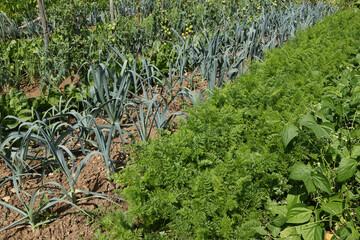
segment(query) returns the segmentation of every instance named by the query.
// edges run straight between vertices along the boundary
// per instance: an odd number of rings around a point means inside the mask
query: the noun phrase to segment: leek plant
[[[93,126],[92,128],[93,122],[93,115],[87,114],[82,114],[75,111],[72,111],[68,114],[71,114],[75,118],[77,122],[75,126],[73,126],[80,130],[80,138],[85,141],[85,149],[86,151],[89,147],[89,143],[90,144],[94,146],[97,144],[89,138],[94,135]],[[85,111],[82,113],[86,113]]]
[[[90,72],[92,73],[92,77],[90,80],[90,73],[88,76],[90,87],[89,89],[91,97],[91,100],[94,106],[98,106],[103,110],[104,110],[107,116],[102,118],[110,125],[112,125],[116,122],[119,122],[124,114],[124,110],[125,104],[127,100],[127,95],[131,81],[130,76],[126,71],[127,62],[125,62],[123,66],[120,74],[114,74],[103,64],[99,64],[97,67],[93,66],[90,67]],[[98,103],[102,104],[99,106]]]
[[[103,156],[107,169],[110,168],[109,151],[101,151],[104,146],[99,144],[99,151],[93,151],[86,154],[80,133],[82,126],[78,124],[72,125],[59,121],[51,124],[49,118],[42,121],[38,120],[33,123],[23,122],[18,126],[18,131],[14,131],[8,134],[2,142],[0,146],[0,156],[6,164],[4,165],[12,171],[12,176],[3,178],[0,184],[0,186],[11,180],[15,190],[16,195],[23,207],[19,208],[0,200],[0,205],[5,209],[9,209],[22,215],[20,219],[1,229],[0,232],[9,228],[22,224],[30,224],[33,229],[43,224],[47,223],[56,219],[56,218],[42,220],[41,215],[46,211],[56,204],[63,202],[75,207],[86,214],[86,213],[75,204],[79,199],[79,195],[88,195],[90,197],[105,198],[112,202],[107,195],[89,191],[78,189],[76,185],[82,171],[91,157],[95,155]],[[23,177],[26,175],[30,175],[32,179],[36,179],[42,184],[32,193],[26,192],[20,189],[24,186]],[[51,172],[60,171],[66,178],[66,184],[62,183],[52,182],[43,183],[43,179],[50,169]],[[74,153],[74,148],[80,144],[80,149],[84,157],[80,162]],[[46,195],[49,200],[41,201],[42,197]],[[35,203],[39,201],[40,197],[40,202],[37,208]],[[97,139],[101,140],[101,136],[97,135]],[[94,118],[90,119],[96,124]]]
[[[120,132],[126,132],[129,136],[130,134],[125,131],[126,130],[121,129],[120,124],[117,122],[113,124],[110,128],[102,128],[96,123],[95,119],[92,119],[94,125],[93,130],[96,137],[96,142],[98,149],[98,151],[102,154],[106,168],[107,173],[109,180],[111,176],[111,175],[115,173],[115,168],[114,164],[117,163],[122,163],[120,162],[111,160],[110,155],[111,148],[112,144],[113,136],[114,135],[116,130],[120,133]],[[125,140],[122,135],[121,133],[120,137],[122,145],[124,146],[125,142]],[[107,134],[104,133],[107,132]]]
[[[167,100],[167,98],[163,96],[159,95],[156,97],[161,99],[153,102],[153,106],[154,112],[153,111],[154,118],[154,122],[157,129],[164,129],[164,130],[168,129],[171,125],[174,119],[178,116],[180,116],[186,119],[186,117],[183,113],[179,112],[173,113],[170,112],[170,106],[176,99],[180,94],[178,92],[174,97],[170,97],[170,100]]]
[[[145,142],[149,140],[151,132],[152,132],[154,124],[155,119],[153,116],[152,112],[155,99],[151,100],[141,99],[137,102],[131,102],[127,104],[127,114],[129,118],[130,118],[138,133],[141,140]],[[135,115],[135,117],[132,116]]]
[[[178,93],[188,98],[190,101],[192,105],[197,105],[201,103],[204,97],[204,93],[203,91],[197,92],[192,91],[189,89],[186,88],[182,91]],[[209,89],[206,90],[210,91]]]
[[[225,24],[217,29],[212,33],[204,27],[201,36],[193,39],[184,41],[180,35],[173,31],[181,44],[174,45],[174,49],[176,49],[178,58],[176,67],[179,71],[180,81],[183,79],[182,72],[188,64],[194,69],[198,69],[202,77],[207,80],[209,90],[215,87],[222,87],[225,82],[245,73],[247,69],[247,62],[254,60],[262,60],[264,56],[264,51],[281,45],[293,37],[298,29],[305,29],[314,24],[319,20],[337,10],[337,9],[331,6],[321,3],[314,4],[305,2],[295,5],[290,3],[288,7],[282,10],[273,7],[269,7],[266,12],[264,7],[258,18],[253,20],[241,19],[235,24],[225,19],[221,22]]]
[[[91,97],[90,102],[97,108],[97,113],[107,124],[106,126],[102,126],[102,128],[107,128],[110,136],[109,143],[111,143],[111,138],[115,136],[116,132],[120,135],[121,142],[124,147],[125,144],[123,134],[127,134],[129,133],[122,129],[120,122],[126,115],[125,105],[129,102],[128,97],[130,84],[133,82],[132,75],[128,70],[129,63],[125,60],[122,66],[119,64],[121,68],[121,73],[114,73],[103,64],[99,64],[96,69],[93,65],[90,68],[88,76],[88,80],[90,85],[89,89]],[[110,155],[110,147],[105,155]]]
[[[1,232],[12,227],[20,225],[27,224],[31,226],[32,230],[40,226],[48,223],[57,219],[56,216],[49,218],[42,219],[41,215],[50,208],[57,204],[63,202],[68,204],[76,208],[82,212],[86,215],[90,217],[86,212],[72,202],[63,198],[56,197],[56,195],[63,195],[70,199],[71,198],[64,188],[60,184],[55,182],[51,182],[45,183],[39,187],[31,194],[20,189],[21,188],[17,181],[17,178],[13,175],[12,180],[15,192],[23,207],[22,209],[9,204],[1,200],[0,201],[0,205],[5,209],[3,210],[9,209],[18,213],[21,217],[17,220],[7,226],[0,229],[0,233]],[[51,185],[53,185],[52,189],[48,190],[43,190]],[[55,188],[62,190],[59,192],[54,192]],[[38,200],[39,202],[38,206],[35,205]],[[45,198],[47,200],[40,201]],[[29,201],[26,200],[30,197]],[[48,196],[54,196],[50,198]]]

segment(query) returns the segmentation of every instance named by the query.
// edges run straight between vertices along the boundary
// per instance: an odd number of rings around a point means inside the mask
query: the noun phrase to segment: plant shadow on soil
[[[40,227],[33,231],[29,225],[23,225],[11,228],[0,233],[0,240],[23,239],[90,239],[94,236],[93,225],[93,221],[89,221],[88,217],[73,207],[68,204],[63,203],[59,203],[43,214],[60,217],[54,221]],[[115,188],[114,184],[110,183],[107,178],[103,159],[94,154],[89,160],[80,175],[76,187],[84,190],[107,194],[111,196],[114,195],[113,191]],[[98,209],[101,205],[105,211],[109,209],[114,204],[107,200],[98,198],[89,198],[91,199],[81,200],[76,205],[86,211],[92,211]],[[0,195],[0,199],[16,207],[21,208],[22,206],[15,193],[12,182],[8,181],[2,188]],[[7,210],[5,215],[3,209],[1,209],[0,216],[2,227],[6,226],[20,218],[19,214],[13,211]],[[61,173],[50,173],[45,176],[44,182],[48,182],[53,181],[62,183],[67,187],[65,176]],[[3,161],[0,161],[0,179],[11,175],[11,171],[6,167]],[[38,183],[33,181],[24,181],[24,185],[23,189],[29,192],[34,191]],[[125,202],[116,201],[122,206],[126,206]]]
[[[41,226],[33,231],[29,225],[22,225],[8,229],[0,233],[0,240],[13,240],[24,239],[28,240],[35,239],[53,240],[64,239],[92,239],[94,236],[94,222],[87,216],[68,204],[60,203],[54,206],[49,210],[44,212],[45,217],[59,217],[54,221]],[[76,185],[77,189],[107,194],[110,196],[114,196],[113,190],[115,189],[115,185],[108,180],[105,164],[102,158],[97,155],[93,155],[89,160],[86,165],[82,170]],[[106,211],[114,204],[105,199],[97,198],[89,198],[84,200],[80,200],[77,204],[80,208],[91,213],[96,209]],[[1,187],[0,200],[5,202],[21,209],[24,208],[16,195],[12,181],[9,181]],[[19,214],[8,209],[0,208],[0,228],[7,226],[20,218]],[[23,85],[19,90],[24,92],[28,98],[33,97],[37,97],[41,95],[40,87],[38,83]],[[62,183],[66,189],[69,187],[65,176],[60,172],[55,172],[45,174],[44,182],[55,182]],[[5,178],[11,176],[12,172],[0,157],[0,180]],[[25,181],[31,178],[25,179],[23,190],[32,193],[38,186],[40,180],[33,181]],[[112,148],[112,158],[117,159],[124,156],[120,153],[122,148],[120,143],[116,143]],[[67,78],[58,88],[63,92],[65,84],[72,84],[71,78]],[[125,202],[115,201],[122,206],[126,206]],[[79,195],[79,198],[84,197]]]
[[[45,212],[43,217],[50,217],[57,216],[58,218],[54,221],[41,226],[33,231],[29,225],[22,225],[8,229],[0,233],[0,240],[35,239],[53,240],[62,239],[92,239],[94,236],[94,221],[89,221],[89,218],[77,209],[65,203],[59,203]],[[91,157],[82,171],[76,184],[76,188],[88,191],[107,194],[111,196],[122,197],[114,194],[115,187],[115,183],[109,182],[104,161],[98,154]],[[103,212],[107,211],[115,204],[105,199],[97,198],[90,198],[85,200],[80,200],[77,204],[80,208],[88,212],[99,210]],[[21,209],[24,208],[16,195],[12,181],[8,181],[7,183],[1,186],[0,196],[0,200],[4,201],[9,204]],[[0,212],[0,228],[5,227],[19,219],[21,215],[8,209],[6,210],[1,207]],[[126,162],[127,160],[123,153],[123,149],[119,135],[112,142],[111,159]],[[41,91],[39,83],[33,83],[27,84],[23,83],[18,90],[25,93],[28,98],[41,96]],[[47,171],[43,182],[56,182],[61,183],[67,190],[69,187],[66,178],[62,172],[55,172]],[[34,179],[26,176],[23,189],[32,194],[40,184],[40,179]],[[183,100],[180,97],[170,104],[170,111],[175,112],[179,112],[184,110]],[[5,165],[4,161],[0,157],[0,180],[5,178],[11,176],[11,170]],[[62,82],[58,88],[62,93],[66,84],[78,84],[78,78],[70,77]],[[140,139],[135,126],[131,126],[125,129],[133,135],[135,139]],[[207,82],[203,81],[197,84],[197,91],[205,91]],[[96,117],[95,119],[98,125],[107,124],[101,117]],[[124,201],[116,201],[125,210],[127,210],[127,203]],[[150,133],[150,138],[155,138],[159,135],[155,129]],[[185,82],[185,86],[177,86],[173,91],[180,91],[183,87],[189,87]],[[80,160],[84,157],[80,152],[73,153]],[[175,131],[177,127],[177,120],[175,120],[173,128],[171,132]],[[122,164],[115,166],[119,169],[126,167]],[[127,141],[132,142],[133,139],[126,137]],[[39,173],[42,169],[37,169]],[[0,95],[6,92],[2,91]],[[79,198],[85,196],[78,196]]]

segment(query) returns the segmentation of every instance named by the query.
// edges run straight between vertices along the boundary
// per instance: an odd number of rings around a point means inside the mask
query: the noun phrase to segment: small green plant
[[[58,213],[53,211],[50,211],[50,209],[48,209],[45,211],[40,212],[39,216],[38,217],[38,221],[42,222],[42,221],[46,222],[52,219],[54,219],[58,218]],[[40,200],[38,208],[42,208],[40,207],[45,204],[45,203],[49,201],[49,195],[43,195]],[[51,199],[51,196],[50,197]]]
[[[289,178],[294,186],[288,194],[286,206],[273,206],[272,211],[275,216],[272,225],[268,225],[268,231],[270,226],[275,227],[282,238],[293,236],[294,239],[311,239],[320,240],[324,239],[326,231],[331,233],[334,239],[341,237],[341,239],[359,239],[360,221],[360,192],[357,187],[360,182],[359,160],[360,156],[359,134],[357,132],[360,126],[360,114],[358,113],[360,77],[357,73],[360,63],[360,52],[355,52],[353,60],[339,76],[333,80],[324,95],[320,106],[316,108],[313,115],[307,115],[298,121],[299,128],[293,124],[285,126],[282,132],[282,136],[285,148],[292,144],[309,144],[314,145],[316,150],[305,163],[301,162],[294,165],[291,169]],[[263,233],[267,232],[262,229]]]
[[[332,79],[342,73],[341,66],[353,60],[353,54],[358,51],[360,30],[349,23],[349,20],[359,27],[359,17],[355,12],[348,11],[337,13],[305,32],[299,32],[297,37],[280,49],[276,49],[266,54],[264,63],[256,62],[250,66],[250,73],[244,75],[221,90],[214,90],[212,98],[208,98],[203,104],[188,110],[188,122],[172,135],[166,135],[136,146],[136,154],[132,158],[130,164],[115,176],[118,184],[125,187],[118,193],[128,201],[128,211],[119,210],[102,218],[102,225],[108,232],[98,238],[130,239],[139,238],[158,239],[162,237],[170,239],[260,239],[259,231],[267,237],[275,238],[288,227],[283,215],[289,214],[289,226],[307,224],[307,240],[315,234],[322,235],[324,231],[319,232],[315,217],[315,207],[307,204],[295,207],[300,196],[295,196],[292,202],[283,195],[293,190],[287,180],[290,166],[303,160],[307,177],[301,176],[301,180],[308,180],[311,193],[307,193],[306,186],[301,187],[303,194],[326,198],[335,192],[333,181],[321,164],[307,168],[308,160],[317,151],[318,143],[326,141],[332,127],[326,123],[318,122],[316,118],[310,114],[305,116],[290,129],[291,135],[306,136],[302,129],[315,135],[309,144],[310,137],[305,137],[300,144],[294,144],[297,138],[285,137],[282,142],[280,133],[284,123],[294,122],[305,112],[309,112],[312,106],[318,104],[330,85],[334,85]],[[271,222],[273,205],[278,206],[284,213],[277,218],[278,223]],[[293,203],[294,208],[287,212],[286,201]],[[257,228],[261,222],[268,222],[266,229]],[[303,222],[298,224],[298,213],[305,216]],[[292,146],[292,151],[284,147],[283,142]],[[331,213],[323,212],[324,216],[329,219]],[[340,195],[339,199],[350,200],[344,195]],[[353,209],[353,205],[349,205],[347,209]]]
[[[61,198],[53,197],[45,201],[42,196],[52,194],[57,195],[51,190],[45,190],[42,188],[52,185],[60,188],[63,193],[69,197],[67,193],[63,187],[59,184],[53,182],[45,183],[40,187],[35,190],[32,194],[27,193],[24,191],[20,190],[17,178],[22,176],[13,176],[12,181],[16,194],[23,206],[23,208],[18,208],[11,205],[5,202],[0,200],[0,205],[6,209],[9,209],[18,213],[21,217],[9,225],[0,229],[0,233],[1,232],[7,229],[18,225],[27,224],[31,226],[33,230],[38,227],[45,224],[55,220],[57,218],[56,214],[51,214],[44,218],[44,215],[48,209],[56,204],[63,202],[67,203],[73,206],[81,211],[85,212],[78,207],[73,203]],[[35,203],[39,197],[40,198],[39,207],[36,207]],[[26,201],[24,197],[26,195],[30,196],[30,201]]]

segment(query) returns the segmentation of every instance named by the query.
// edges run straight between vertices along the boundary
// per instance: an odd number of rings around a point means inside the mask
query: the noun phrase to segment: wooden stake
[[[111,24],[114,24],[114,4],[113,0],[110,0],[110,12],[111,20]]]
[[[40,14],[40,17],[42,22],[43,38],[44,36],[45,49],[47,53],[49,50],[49,41],[47,28],[47,24],[45,14],[44,5],[42,0],[37,0],[39,10]]]

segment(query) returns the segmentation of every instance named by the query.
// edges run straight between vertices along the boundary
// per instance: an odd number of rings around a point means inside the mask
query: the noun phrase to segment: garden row
[[[128,60],[136,61],[139,55],[162,69],[169,69],[168,58],[170,52],[175,51],[173,45],[181,45],[183,41],[200,38],[204,41],[203,32],[208,37],[213,34],[215,30],[220,28],[229,35],[242,30],[246,36],[248,30],[255,38],[253,21],[265,13],[272,15],[257,24],[264,25],[263,30],[259,34],[268,34],[272,37],[276,30],[271,28],[278,25],[285,29],[279,29],[280,42],[269,37],[270,46],[280,44],[289,37],[293,35],[294,30],[300,27],[304,28],[337,9],[326,4],[319,3],[316,7],[305,1],[301,3],[302,9],[294,1],[267,1],[259,0],[247,2],[243,1],[225,1],[225,5],[220,1],[161,1],[141,1],[138,5],[140,13],[139,18],[133,14],[137,12],[137,5],[132,1],[115,1],[115,21],[111,24],[108,2],[90,3],[91,2],[74,1],[71,5],[62,0],[45,2],[47,13],[48,28],[50,32],[50,45],[49,52],[44,51],[41,35],[42,31],[40,21],[32,22],[38,18],[37,11],[29,4],[23,21],[10,20],[6,14],[0,12],[0,50],[3,54],[0,59],[0,69],[1,85],[5,89],[24,80],[38,80],[47,85],[57,85],[78,70],[84,61],[95,62],[99,61],[98,55],[99,51],[107,52],[109,48],[107,42],[123,53]],[[247,39],[241,43],[252,45],[252,49],[258,51],[258,47],[266,44],[258,35],[255,43],[255,39]],[[235,29],[236,25],[244,23],[243,29]],[[27,26],[19,30],[19,26]],[[238,40],[244,36],[236,36]],[[222,49],[223,54],[228,49]],[[105,61],[106,57],[100,59]]]
[[[180,104],[186,101],[194,103],[201,103],[204,88],[198,89],[200,84],[204,84],[211,94],[215,94],[215,100],[208,100],[215,118],[218,114],[216,108],[210,104],[220,97],[216,87],[222,87],[237,76],[243,74],[250,60],[263,58],[264,51],[280,45],[290,39],[296,31],[311,26],[324,16],[337,9],[325,4],[313,4],[304,2],[300,4],[288,4],[284,9],[274,7],[260,8],[261,14],[247,20],[240,18],[236,21],[223,19],[222,29],[212,29],[205,24],[207,31],[188,37],[172,32],[176,38],[172,44],[157,44],[161,58],[150,56],[150,61],[145,57],[131,59],[106,42],[102,43],[108,54],[100,53],[96,60],[86,65],[82,69],[88,70],[87,79],[80,75],[80,89],[69,86],[65,89],[66,94],[65,99],[59,91],[49,87],[43,89],[41,97],[34,99],[26,99],[25,95],[14,89],[7,95],[3,95],[0,102],[2,117],[7,116],[2,123],[0,130],[0,151],[2,163],[11,170],[10,174],[2,178],[0,186],[13,187],[14,193],[10,203],[1,200],[0,204],[6,209],[17,213],[22,216],[4,228],[26,223],[31,225],[33,229],[55,219],[52,212],[54,206],[65,203],[75,207],[80,200],[90,197],[106,198],[112,201],[119,201],[96,192],[92,192],[78,185],[83,170],[95,155],[103,159],[108,178],[117,171],[116,167],[125,165],[125,146],[139,139],[146,142],[155,134],[164,135],[176,116],[188,117],[178,112]],[[193,148],[184,147],[184,158],[189,162],[182,166],[178,161],[173,167],[179,175],[175,186],[188,188],[190,180],[194,173],[186,164],[190,164],[201,170],[209,171],[219,163],[218,154],[225,154],[230,161],[241,155],[241,149],[234,145],[240,142],[254,142],[257,136],[257,129],[249,129],[263,121],[259,120],[249,125],[246,121],[252,122],[261,109],[268,110],[268,104],[274,104],[283,90],[277,88],[281,83],[274,79],[273,84],[280,92],[275,91],[270,100],[263,100],[267,92],[257,92],[253,103],[242,102],[254,108],[240,110],[246,120],[239,126],[242,120],[233,118],[234,112],[223,115],[224,127],[218,122],[214,122],[219,129],[202,123],[193,128],[215,130],[214,138],[201,134],[197,136],[196,131],[188,130],[194,144]],[[171,222],[156,215],[155,219],[145,218],[147,226],[145,231],[138,227],[140,223],[135,223],[135,232],[128,225],[125,232],[132,240],[135,234],[143,235],[152,234],[153,226],[161,226],[160,222]],[[159,194],[165,194],[162,201],[154,200],[154,209],[148,207],[146,211],[165,211],[170,214],[174,207],[163,208],[162,204],[174,201],[175,207],[181,207],[183,203],[175,203],[171,192],[161,184]],[[198,195],[191,195],[198,201],[195,205],[201,207],[207,199],[206,193],[211,190],[213,181],[217,182],[220,178],[215,177],[209,182],[208,189],[202,189]],[[179,225],[192,239],[193,233],[185,226],[194,227],[179,217]],[[267,88],[258,88],[257,79],[249,79],[238,92],[254,85],[260,91]],[[164,226],[160,232],[163,237],[182,235]],[[237,215],[236,201],[229,202],[238,218],[236,224],[243,221],[244,215]],[[247,209],[246,199],[255,191],[244,188],[246,192],[241,209]],[[219,151],[216,147],[221,145],[222,141],[234,150]],[[62,174],[62,180],[49,181],[50,174]],[[190,184],[195,189],[202,187],[203,178]],[[268,126],[270,139],[276,139],[273,126]],[[115,155],[112,150],[115,145],[121,149],[122,154]],[[252,145],[248,150],[250,158],[256,158],[254,150]],[[141,185],[138,191],[143,190],[152,195],[148,190],[158,190],[153,186],[143,189]],[[222,210],[218,209],[203,209],[215,215]],[[248,210],[262,206],[264,199],[254,197],[261,202]],[[242,137],[227,135],[225,131],[234,131]],[[245,186],[254,179],[248,176],[243,179]],[[242,174],[252,167],[245,164],[245,168],[237,170]],[[192,208],[186,208],[183,214],[193,215]],[[199,238],[209,230],[201,226]],[[249,99],[235,97],[230,101],[248,101]],[[287,186],[284,181],[278,190],[278,194]],[[219,190],[224,197],[228,193],[223,191],[220,181]],[[168,175],[165,182],[171,183],[173,175]],[[29,189],[29,183],[36,183],[35,188]],[[321,76],[321,71],[312,73],[316,77]],[[276,178],[271,175],[270,181],[278,182]],[[253,65],[253,69],[263,65],[258,63]],[[273,65],[268,70],[270,74],[275,69]],[[186,179],[181,177],[182,173],[189,174]],[[268,135],[258,132],[260,138]],[[180,131],[176,136],[188,134]],[[184,198],[191,206],[193,202]],[[286,171],[286,165],[279,176]],[[242,189],[242,179],[238,183]],[[209,144],[202,148],[201,143]],[[16,39],[10,41],[19,44]],[[172,148],[166,145],[168,152]],[[274,144],[274,151],[279,147]],[[129,203],[134,200],[129,196]],[[166,166],[160,169],[167,171]],[[190,155],[195,158],[186,159]],[[214,225],[216,221],[208,223]],[[134,170],[131,166],[128,171]],[[300,87],[302,82],[297,83]]]
[[[122,189],[119,194],[126,199],[129,207],[128,211],[118,210],[103,217],[102,226],[108,232],[104,235],[99,235],[99,239],[254,239],[276,237],[298,239],[324,239],[326,230],[345,239],[358,239],[359,223],[359,153],[358,138],[359,104],[360,16],[357,11],[340,11],[305,32],[299,32],[297,37],[281,48],[267,53],[264,63],[257,62],[250,65],[250,71],[222,90],[215,91],[211,99],[190,109],[187,121],[176,133],[137,145],[131,163],[114,177]]]
[[[92,79],[87,80],[83,77],[88,69],[96,69],[99,63],[105,71],[115,72],[120,70],[132,73],[129,89],[136,94],[143,92],[144,84],[150,89],[163,88],[164,92],[162,98],[170,97],[169,105],[179,95],[193,103],[201,100],[204,90],[210,90],[216,87],[221,87],[228,81],[246,72],[248,63],[252,60],[257,59],[261,60],[265,51],[280,46],[294,36],[296,31],[300,29],[305,29],[314,24],[323,17],[337,10],[332,6],[321,3],[315,4],[306,2],[299,4],[290,4],[283,10],[272,7],[267,9],[263,8],[261,13],[255,20],[243,19],[224,19],[220,29],[211,30],[211,26],[205,25],[208,30],[194,33],[191,37],[185,38],[174,32],[177,37],[173,43],[163,44],[156,40],[152,51],[156,54],[148,56],[144,52],[140,59],[124,53],[111,45],[107,44],[105,49],[109,54],[101,54],[101,50],[97,49],[100,53],[95,61],[89,59],[90,63],[81,68],[80,78],[83,92],[70,86],[65,89],[67,99],[73,97],[78,101],[87,95],[91,98],[87,88],[94,83]],[[1,108],[0,113],[0,120],[9,115],[13,115],[24,121],[32,121],[37,118],[34,109],[41,115],[52,105],[57,105],[60,99],[60,92],[50,87],[52,82],[51,77],[45,74],[48,89],[43,88],[42,95],[37,99],[26,99],[24,93],[19,93],[14,88],[9,95],[3,94],[0,101]],[[23,64],[33,71],[37,68],[42,69],[48,69],[43,65],[35,66],[37,59],[22,46],[21,41],[12,40],[2,56],[5,60],[4,68],[15,68],[10,52],[19,48],[21,53],[19,59],[25,57],[33,61],[35,65],[29,64],[26,60]],[[8,119],[3,125],[4,129],[8,130],[16,127],[16,121]],[[64,46],[52,44],[64,52]],[[24,40],[26,44],[34,40],[41,41],[40,39],[35,39]],[[71,63],[71,59],[61,59],[67,64]],[[56,71],[64,68],[56,66]],[[121,67],[118,62],[125,62]],[[204,84],[205,88],[198,89]],[[65,68],[71,70],[70,65]],[[6,74],[6,69],[1,73]],[[75,110],[80,112],[81,108]],[[2,80],[6,81],[6,76]]]
[[[81,89],[70,86],[65,88],[65,96],[54,88],[44,86],[40,97],[27,99],[25,95],[14,88],[7,94],[1,95],[1,109],[0,148],[1,163],[10,171],[3,173],[0,185],[5,197],[0,203],[4,209],[4,223],[2,231],[20,224],[29,224],[34,229],[57,218],[54,212],[54,205],[68,204],[77,208],[79,201],[87,199],[86,195],[91,197],[112,199],[108,196],[86,190],[88,188],[78,183],[86,181],[81,177],[85,167],[89,165],[95,155],[103,159],[108,178],[116,172],[116,166],[124,166],[125,151],[121,148],[137,139],[147,142],[152,134],[162,133],[171,126],[175,117],[182,114],[175,112],[177,105],[187,97],[194,103],[200,101],[202,93],[191,92],[196,86],[195,79],[199,80],[199,74],[208,79],[208,88],[212,89],[216,86],[221,86],[228,80],[243,72],[245,59],[260,58],[266,42],[268,48],[277,46],[293,35],[298,28],[311,26],[320,17],[331,12],[332,7],[322,4],[316,5],[306,3],[298,5],[291,5],[281,13],[272,8],[269,13],[263,12],[255,22],[240,21],[233,24],[228,23],[226,31],[205,32],[194,38],[179,37],[179,45],[170,46],[170,50],[162,53],[165,60],[156,61],[157,66],[151,64],[144,58],[140,61],[127,59],[117,49],[107,44],[110,54],[105,58],[100,54],[98,62],[89,64],[87,79],[82,79]],[[121,149],[122,154],[117,155],[113,154],[114,147]],[[191,67],[200,70],[187,75]],[[53,174],[61,175],[60,179],[52,180]],[[159,65],[163,61],[170,66],[167,68]],[[31,183],[35,183],[34,190],[29,190]],[[10,186],[14,189],[13,194],[7,191]],[[18,43],[14,38],[9,44]],[[268,41],[263,43],[266,34]]]

